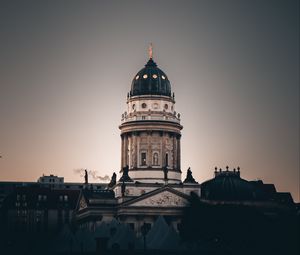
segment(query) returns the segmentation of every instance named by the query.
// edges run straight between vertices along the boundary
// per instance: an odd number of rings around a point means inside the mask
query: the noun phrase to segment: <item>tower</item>
[[[129,175],[135,181],[146,183],[181,183],[180,148],[181,129],[183,128],[180,123],[180,114],[175,112],[175,102],[174,93],[172,93],[170,82],[167,76],[157,65],[153,60],[152,51],[152,46],[150,46],[149,53],[149,59],[144,68],[139,71],[134,77],[131,85],[131,89],[127,97],[127,109],[122,116],[121,124],[119,127],[121,131],[121,173],[125,167],[129,167]]]

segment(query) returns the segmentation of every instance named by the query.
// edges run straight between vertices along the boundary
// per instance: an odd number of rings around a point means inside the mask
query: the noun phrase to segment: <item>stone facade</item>
[[[181,127],[179,116],[174,109],[175,102],[173,98],[169,98],[165,96],[153,96],[149,97],[143,96],[136,96],[127,99],[128,110],[122,116],[122,124],[120,124],[122,145],[121,146],[121,169],[128,165],[130,174],[133,180],[144,182],[154,182],[165,183],[164,168],[168,169],[168,181],[174,183],[179,183],[181,179],[180,150]]]

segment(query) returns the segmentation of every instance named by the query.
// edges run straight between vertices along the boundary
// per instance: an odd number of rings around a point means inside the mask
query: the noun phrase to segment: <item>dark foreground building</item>
[[[76,190],[51,188],[38,185],[31,185],[24,187],[17,187],[8,194],[4,200],[1,210],[1,249],[9,254],[109,254],[120,253],[141,254],[148,250],[159,254],[241,254],[297,254],[299,229],[299,206],[294,203],[290,194],[277,192],[273,184],[265,184],[261,181],[248,181],[240,178],[240,170],[227,170],[217,170],[213,179],[203,182],[200,186],[200,196],[193,191],[184,197],[175,188],[172,184],[162,184],[154,190],[139,196],[122,196],[121,202],[108,183],[104,189],[95,189],[88,184],[83,184],[81,189]],[[174,206],[165,206],[162,201],[160,206],[150,207],[145,201],[151,201],[160,194],[166,192],[187,200],[184,207]],[[142,206],[129,206],[143,201]],[[187,178],[193,177],[189,173]],[[176,226],[173,219],[177,221]]]

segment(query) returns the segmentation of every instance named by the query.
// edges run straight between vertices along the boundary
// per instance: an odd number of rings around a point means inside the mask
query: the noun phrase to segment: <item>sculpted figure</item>
[[[112,176],[109,185],[108,183],[108,188],[112,188],[116,183],[116,178],[117,176],[115,172],[114,172]]]
[[[85,181],[85,184],[88,184],[88,174],[87,169],[85,169],[85,173],[84,177]]]

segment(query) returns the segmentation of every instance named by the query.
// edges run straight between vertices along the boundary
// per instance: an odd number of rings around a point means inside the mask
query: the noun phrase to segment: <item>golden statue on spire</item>
[[[153,57],[153,46],[151,42],[148,50],[149,58],[152,59]]]

